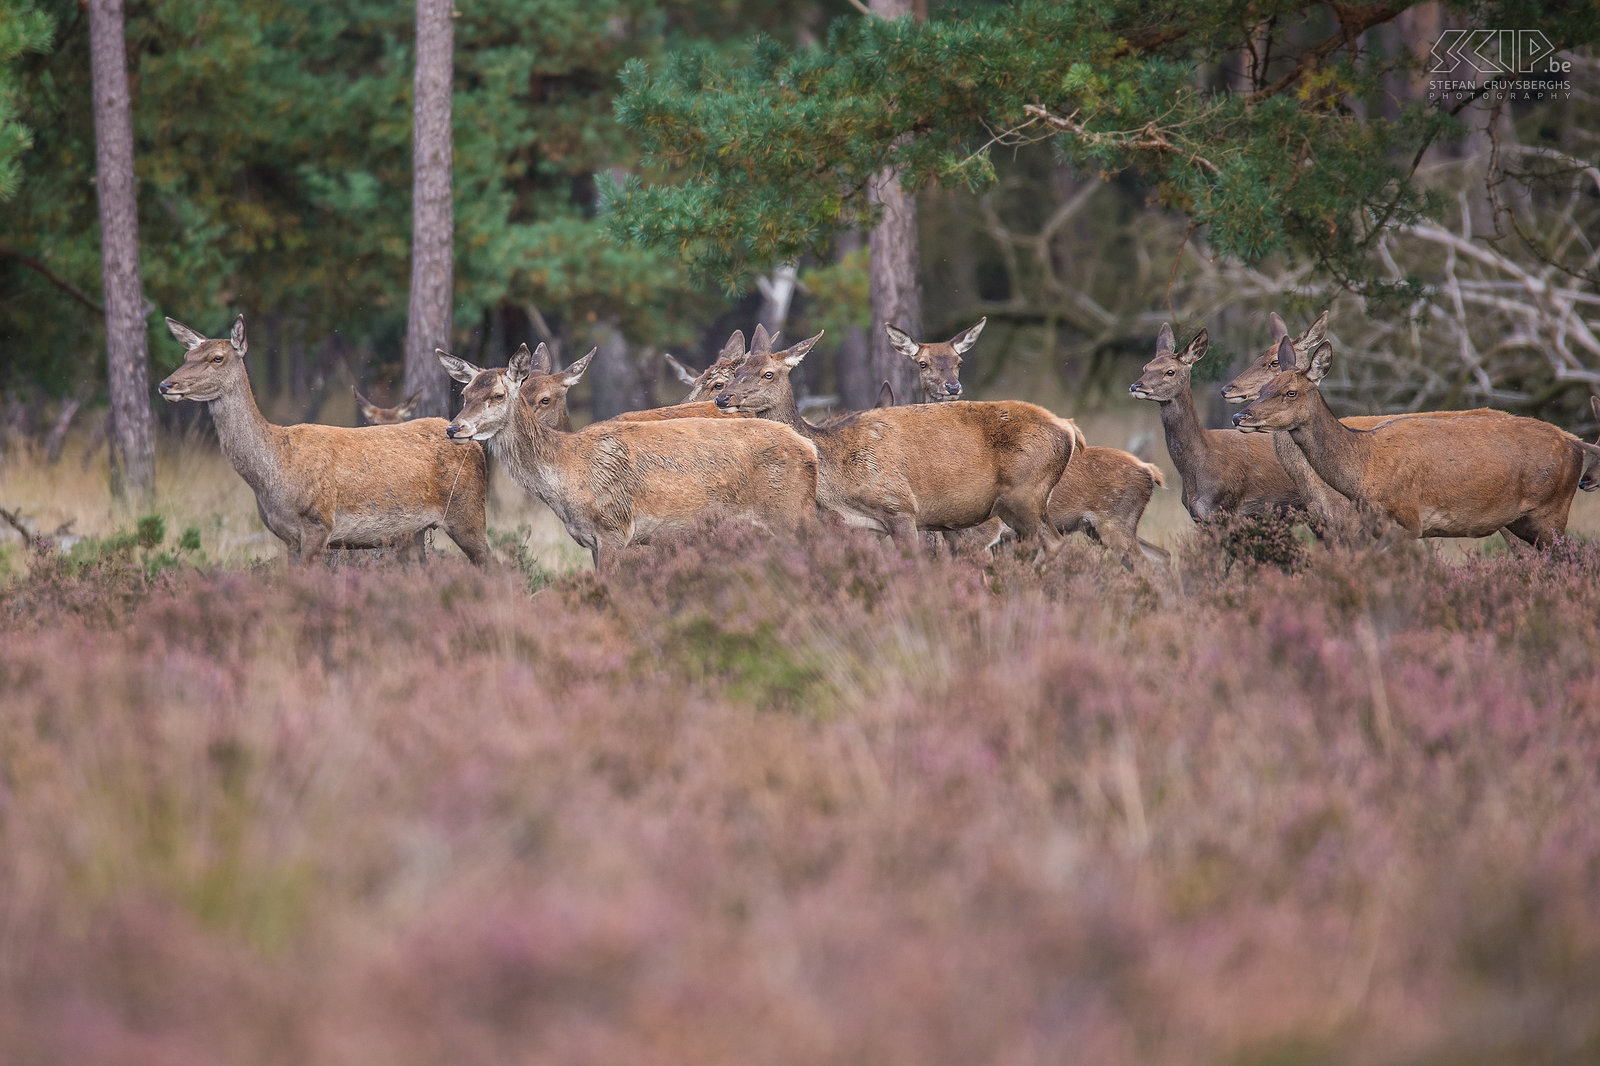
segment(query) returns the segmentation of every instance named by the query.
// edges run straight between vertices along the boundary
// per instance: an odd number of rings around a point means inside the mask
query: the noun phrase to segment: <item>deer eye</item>
[[[212,358],[210,362],[214,364],[219,364],[225,361],[225,356],[218,355]]]
[[[925,361],[919,361],[919,367],[923,369],[927,369],[929,364]]]
[[[1284,394],[1286,398],[1295,398],[1297,395],[1297,390],[1289,390]]]
[[[763,379],[772,379],[774,376],[774,372],[769,370],[763,374]]]
[[[1268,364],[1269,368],[1277,369],[1279,365],[1277,360],[1274,360]]]
[[[539,401],[541,405],[548,405],[551,401],[551,397],[545,396],[547,397],[541,397]]]
[[[1169,369],[1165,371],[1165,376],[1170,377],[1175,375],[1175,369]]]

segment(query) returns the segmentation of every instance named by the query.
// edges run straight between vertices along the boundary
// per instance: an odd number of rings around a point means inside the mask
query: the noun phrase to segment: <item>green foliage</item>
[[[147,581],[163,572],[180,567],[187,561],[198,562],[202,560],[200,530],[192,525],[184,529],[174,550],[162,550],[166,539],[166,518],[159,514],[150,514],[137,517],[133,530],[120,530],[103,537],[85,537],[76,541],[64,552],[51,558],[55,571],[70,577],[106,576],[113,572],[135,571]]]
[[[38,8],[35,0],[0,0],[0,202],[8,201],[16,195],[20,181],[20,158],[32,144],[32,132],[18,118],[18,80],[12,67],[18,58],[27,52],[42,52],[50,46],[54,28],[50,17]]]
[[[1153,190],[1159,201],[1206,227],[1215,249],[1252,263],[1279,251],[1313,260],[1325,274],[1349,284],[1376,287],[1366,268],[1368,246],[1381,230],[1425,215],[1432,205],[1410,179],[1418,149],[1451,130],[1450,116],[1418,102],[1389,119],[1354,106],[1381,97],[1383,78],[1416,68],[1416,57],[1352,56],[1324,6],[1305,0],[1244,5],[1234,0],[1025,0],[1016,4],[951,4],[925,23],[852,17],[834,21],[824,43],[792,51],[759,39],[743,63],[730,65],[702,47],[683,50],[653,67],[637,60],[624,68],[616,115],[640,139],[648,158],[678,183],[612,182],[602,191],[617,233],[686,258],[699,273],[733,285],[750,270],[813,250],[832,234],[870,222],[865,184],[887,165],[898,168],[906,185],[989,183],[992,148],[1053,137],[1064,158],[1088,172],[1129,172]],[[1547,5],[1536,18],[1524,3],[1462,5],[1482,25],[1537,25],[1568,48],[1600,35],[1600,17],[1590,4]],[[1267,19],[1280,43],[1283,77],[1242,92],[1226,86],[1197,89],[1197,71],[1234,69]],[[1347,5],[1341,18],[1382,23],[1411,5]]]
[[[341,5],[299,0],[247,0],[223,6],[152,0],[128,8],[126,21],[140,211],[141,265],[146,294],[160,312],[213,331],[241,310],[251,317],[256,348],[317,341],[334,333],[393,349],[405,326],[410,234],[413,7],[363,0]],[[496,307],[540,306],[558,329],[609,315],[629,336],[682,346],[718,300],[693,286],[673,254],[616,242],[595,219],[594,173],[635,164],[636,152],[611,113],[617,71],[626,61],[653,57],[679,34],[725,33],[731,8],[743,23],[782,31],[796,16],[771,3],[720,4],[708,11],[685,0],[486,0],[464,7],[455,23],[454,84],[455,320],[462,340]],[[0,71],[14,66],[21,120],[36,131],[14,206],[0,220],[0,239],[93,296],[100,278],[87,18],[70,0],[40,0],[37,22],[59,26],[53,50],[8,64],[5,44],[19,28],[0,18]],[[101,323],[39,273],[0,258],[0,338],[28,340],[5,370],[62,395],[91,372],[82,354],[103,349]],[[157,377],[170,369],[178,354],[153,314],[149,347]]]

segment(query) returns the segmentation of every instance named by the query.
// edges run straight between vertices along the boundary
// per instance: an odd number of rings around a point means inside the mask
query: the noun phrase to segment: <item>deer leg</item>
[[[886,516],[882,519],[892,539],[904,549],[908,548],[914,551],[920,551],[921,547],[915,523],[910,516],[902,513]]]
[[[1009,497],[1002,497],[995,503],[994,514],[1012,528],[1020,542],[1036,536],[1043,543],[1045,560],[1053,560],[1066,543],[1045,517],[1045,499],[1020,500]],[[1048,489],[1043,495],[1048,498]]]
[[[299,529],[298,550],[295,554],[294,561],[304,566],[315,562],[322,557],[326,550],[329,539],[329,531],[325,526],[305,525]]]
[[[447,527],[446,532],[464,553],[473,565],[481,567],[487,565],[492,556],[485,530],[481,524],[473,524],[465,528]]]

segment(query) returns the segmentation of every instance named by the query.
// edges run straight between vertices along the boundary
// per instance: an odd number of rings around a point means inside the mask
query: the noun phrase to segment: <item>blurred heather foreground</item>
[[[1331,553],[1269,528],[1210,529],[1188,541],[1175,575],[1132,575],[1080,544],[1042,573],[1026,558],[910,557],[865,537],[775,548],[737,530],[627,555],[617,576],[552,575],[522,557],[481,573],[450,557],[408,571],[386,565],[221,570],[169,550],[174,532],[147,529],[94,555],[44,556],[0,593],[0,1061],[11,1063],[655,1063],[1538,1064],[1600,1060],[1600,545],[1573,542],[1543,557]]]

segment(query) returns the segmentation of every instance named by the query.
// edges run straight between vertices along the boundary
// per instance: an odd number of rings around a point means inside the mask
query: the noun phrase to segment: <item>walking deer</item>
[[[1136,566],[1141,556],[1163,563],[1168,553],[1138,537],[1136,530],[1156,486],[1165,485],[1160,469],[1123,450],[1088,445],[1075,425],[1067,423],[1076,436],[1074,456],[1063,471],[1049,498],[1047,514],[1051,527],[1064,536],[1078,531],[1109,549],[1130,566]],[[918,342],[891,324],[884,327],[894,348],[918,363],[923,395],[926,402],[945,402],[959,399],[964,392],[959,377],[963,355],[972,348],[987,319],[982,319],[974,326],[943,344]],[[997,518],[971,531],[985,547],[994,547],[1005,531]]]
[[[545,425],[518,396],[531,375],[532,355],[523,344],[504,369],[484,369],[439,350],[436,354],[449,374],[465,384],[462,412],[444,428],[444,437],[467,446],[480,440],[523,489],[548,504],[577,542],[590,549],[597,569],[607,565],[613,552],[629,544],[647,542],[652,535],[687,530],[709,516],[721,514],[747,519],[773,530],[790,533],[814,526],[817,508],[817,454],[814,446],[786,428],[753,420],[684,419],[641,423],[602,421],[572,433]]]
[[[358,411],[369,425],[394,425],[410,420],[413,416],[421,397],[421,389],[414,392],[401,403],[391,407],[381,407],[374,404],[360,393],[359,389],[352,387],[352,391],[357,402]]]
[[[914,545],[916,529],[964,530],[998,516],[1025,538],[1040,537],[1050,555],[1059,550],[1060,540],[1046,521],[1047,498],[1073,453],[1074,435],[1046,409],[1016,401],[891,407],[856,413],[831,426],[814,426],[801,417],[789,377],[820,338],[821,334],[774,353],[767,333],[759,327],[752,349],[716,402],[719,407],[753,414],[785,424],[814,443],[820,456],[818,502],[849,524],[885,531],[902,543]]]
[[[392,425],[353,428],[305,424],[279,427],[265,420],[254,399],[246,369],[247,342],[242,314],[226,340],[210,339],[172,319],[165,320],[171,333],[188,350],[184,364],[159,384],[158,393],[170,403],[187,399],[208,404],[223,453],[255,493],[261,521],[286,545],[292,559],[306,564],[331,547],[368,548],[419,543],[420,533],[442,527],[475,565],[490,558],[485,525],[486,466],[482,448],[454,449],[443,439],[444,418],[425,418]]]
[[[1285,431],[1305,455],[1318,476],[1357,505],[1371,507],[1412,537],[1484,537],[1502,530],[1533,545],[1545,547],[1565,531],[1569,510],[1588,453],[1600,454],[1600,450],[1542,421],[1506,415],[1390,419],[1367,431],[1349,428],[1332,415],[1317,386],[1331,366],[1331,346],[1318,347],[1307,368],[1282,369],[1261,391],[1259,397],[1234,416],[1235,426],[1255,432]],[[1280,364],[1297,363],[1291,340],[1280,341]]]
[[[1182,499],[1187,512],[1197,521],[1219,513],[1267,515],[1303,506],[1303,499],[1275,456],[1270,439],[1203,427],[1195,408],[1190,385],[1191,368],[1208,351],[1208,333],[1203,328],[1182,352],[1177,352],[1171,327],[1164,323],[1159,332],[1156,356],[1144,367],[1143,376],[1129,387],[1132,396],[1158,402],[1169,454],[1182,479]]]
[[[1282,370],[1309,365],[1312,354],[1322,347],[1332,348],[1325,339],[1328,314],[1325,310],[1306,332],[1291,341],[1293,358],[1280,357],[1281,342],[1290,336],[1284,320],[1274,312],[1270,316],[1272,342],[1250,365],[1223,388],[1222,395],[1229,404],[1247,403],[1257,398],[1264,387]],[[1348,529],[1357,519],[1357,510],[1347,498],[1318,477],[1304,454],[1286,433],[1271,433],[1274,454],[1306,504],[1311,514],[1324,523],[1344,523]],[[1486,407],[1463,411],[1420,412],[1391,415],[1344,417],[1341,421],[1350,428],[1365,430],[1396,418],[1478,416],[1502,416],[1503,413]]]

